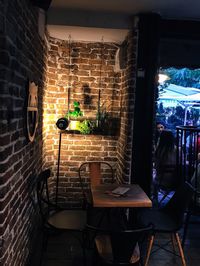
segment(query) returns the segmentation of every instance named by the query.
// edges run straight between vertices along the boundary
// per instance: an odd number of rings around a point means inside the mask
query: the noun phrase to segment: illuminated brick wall
[[[99,87],[101,90],[101,102],[106,108],[110,115],[118,119],[119,129],[116,136],[108,135],[82,135],[62,134],[59,192],[59,196],[60,200],[69,203],[69,205],[75,205],[80,194],[80,186],[78,178],[78,168],[82,162],[97,160],[102,160],[110,162],[114,166],[116,178],[129,183],[130,173],[132,141],[133,119],[135,87],[135,62],[137,45],[137,35],[130,33],[127,40],[127,61],[126,68],[118,72],[115,72],[115,63],[116,45],[109,43],[81,43],[65,41],[52,38],[49,38],[49,43],[47,75],[47,85],[44,97],[44,106],[45,110],[44,114],[45,142],[45,151],[46,165],[50,167],[53,173],[52,186],[55,186],[56,179],[59,137],[59,132],[55,124],[57,119],[66,115],[68,103],[68,85],[70,81],[70,109],[72,109],[74,100],[79,101],[85,117],[95,119],[97,110]]]
[[[55,124],[57,119],[65,115],[67,111],[68,101],[68,82],[71,81],[70,98],[70,109],[73,109],[73,100],[80,101],[80,105],[85,117],[95,119],[97,111],[99,87],[101,90],[101,104],[103,104],[111,116],[119,120],[120,116],[121,84],[121,73],[114,72],[116,46],[112,44],[92,43],[78,43],[72,41],[70,47],[69,42],[51,38],[49,40],[50,48],[48,52],[47,85],[44,97],[45,97],[44,104],[45,111],[44,116],[44,125],[46,134],[45,139],[45,153],[46,163],[53,171],[52,185],[55,184],[55,180],[57,168],[58,145],[59,139],[59,132]],[[115,136],[105,135],[84,135],[62,134],[61,162],[60,167],[60,182],[59,197],[73,205],[77,200],[80,194],[80,186],[78,178],[78,167],[83,162],[95,160],[102,160],[110,162],[116,170],[117,166],[117,155],[118,134]],[[69,67],[69,48],[71,52],[71,64]]]
[[[126,68],[122,72],[121,95],[121,118],[120,135],[118,139],[117,153],[118,163],[117,171],[117,175],[127,182],[130,182],[131,169],[132,157],[132,136],[134,128],[133,129],[134,113],[135,87],[136,85],[136,73],[137,65],[136,67],[137,45],[137,31],[130,31],[127,40],[127,53]]]

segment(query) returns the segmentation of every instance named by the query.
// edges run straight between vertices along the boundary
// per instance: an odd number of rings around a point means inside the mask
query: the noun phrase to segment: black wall
[[[135,110],[133,140],[133,151],[132,176],[132,180],[136,181],[149,195],[150,192],[150,188],[152,172],[152,154],[153,132],[154,109],[155,101],[156,83],[155,79],[158,67],[158,53],[160,33],[160,16],[156,14],[139,15],[138,32],[138,48],[137,67],[136,90]]]

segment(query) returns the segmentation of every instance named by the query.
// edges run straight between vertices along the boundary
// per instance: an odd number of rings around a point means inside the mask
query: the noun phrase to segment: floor
[[[48,240],[48,244],[45,251],[43,252],[41,261],[39,261],[39,255],[32,258],[31,266],[80,266],[84,265],[83,261],[83,257],[82,250],[77,239],[79,236],[77,233],[76,235],[69,233],[63,233],[59,235],[57,234],[50,236]],[[194,218],[199,224],[190,224],[187,240],[186,241],[184,250],[187,266],[199,266],[200,264],[200,218]],[[167,252],[160,250],[150,256],[149,266],[177,266],[182,265],[179,257],[177,257]],[[92,260],[93,256],[93,250],[88,248],[87,253],[87,266],[93,266]],[[163,243],[167,238],[163,235],[159,235],[157,239],[158,243]],[[38,250],[42,250],[42,248],[38,246]],[[168,247],[172,250],[171,246]]]
[[[83,254],[78,240],[80,235],[67,232],[59,235],[57,234],[51,235],[48,240],[48,244],[41,257],[41,252],[33,256],[32,260],[29,266],[84,266],[83,259]],[[196,223],[190,223],[187,238],[185,244],[184,252],[187,266],[200,266],[200,217],[195,217],[191,220]],[[182,266],[180,258],[175,256],[172,254],[162,250],[156,252],[151,254],[149,264],[148,266]],[[93,256],[93,249],[88,249],[86,253],[87,255],[87,266],[93,266],[92,260]],[[166,239],[166,235],[158,235],[156,242],[160,244],[165,243]],[[38,244],[37,250],[41,251],[42,247],[41,245],[42,241],[39,241],[40,245]],[[182,233],[180,230],[179,234],[181,238]],[[167,247],[172,251],[172,246]],[[159,199],[161,196],[159,194]],[[165,204],[165,202],[162,203]]]

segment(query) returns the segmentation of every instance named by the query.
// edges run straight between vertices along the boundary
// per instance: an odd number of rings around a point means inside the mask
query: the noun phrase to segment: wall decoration
[[[38,123],[38,86],[33,82],[29,82],[29,91],[28,95],[27,114],[27,118],[26,116],[27,122],[27,128],[28,138],[31,143],[34,139]]]

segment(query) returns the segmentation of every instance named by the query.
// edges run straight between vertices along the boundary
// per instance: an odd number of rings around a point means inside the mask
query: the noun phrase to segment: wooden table
[[[117,207],[131,208],[148,207],[152,207],[152,203],[148,196],[146,194],[139,185],[135,184],[129,185],[109,184],[102,184],[91,188],[92,195],[93,201],[93,206],[96,207],[106,207],[110,208]],[[129,187],[130,189],[124,196],[116,197],[106,192],[111,191],[114,189],[118,187],[118,186]]]

